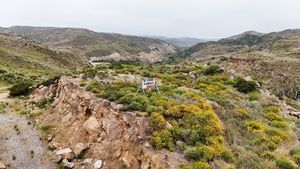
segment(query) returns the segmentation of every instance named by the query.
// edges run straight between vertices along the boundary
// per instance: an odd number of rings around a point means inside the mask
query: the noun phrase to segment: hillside
[[[210,66],[206,66],[189,62],[174,65],[145,65],[113,63],[94,68],[86,68],[76,76],[70,77],[64,77],[49,86],[43,86],[35,90],[24,105],[28,117],[35,117],[39,127],[48,129],[43,131],[45,138],[51,138],[49,142],[50,154],[54,154],[59,158],[69,158],[71,163],[77,168],[83,165],[89,167],[97,160],[101,160],[104,169],[125,167],[135,169],[143,168],[166,169],[200,169],[222,168],[226,169],[237,168],[245,169],[260,168],[268,168],[281,169],[282,163],[296,168],[299,163],[298,159],[299,151],[299,120],[288,114],[294,114],[299,116],[300,112],[290,107],[263,88],[258,87],[247,92],[239,89],[238,80],[223,72]],[[157,78],[160,91],[152,90],[138,91],[141,78],[150,76]],[[62,157],[57,153],[70,147],[76,154],[82,150],[81,158],[73,159],[75,157],[67,154]],[[41,111],[45,112],[39,116],[34,116]],[[89,162],[84,163],[85,159],[93,159]],[[42,111],[35,107],[42,107]],[[59,163],[66,165],[65,161]]]
[[[280,32],[275,32],[267,34],[262,34],[254,32],[246,32],[240,35],[235,36],[219,40],[219,41],[215,42],[199,43],[188,50],[192,53],[192,56],[199,57],[210,55],[219,55],[236,52],[248,52],[252,51],[257,52],[265,52],[278,55],[279,56],[284,56],[298,55],[299,53],[300,29],[295,29],[293,30],[287,30]]]
[[[168,45],[167,43],[161,40],[156,39],[133,36],[124,35],[111,33],[100,33],[92,31],[86,29],[72,28],[60,28],[40,27],[36,27],[16,26],[14,27],[7,28],[6,32],[11,34],[15,34],[31,38],[36,41],[46,44],[53,49],[70,52],[75,55],[78,55],[84,59],[88,59],[92,57],[99,57],[99,58],[107,56],[113,53],[117,53],[120,55],[116,60],[138,60],[142,61],[145,60],[156,61],[164,59],[168,54],[173,53],[175,49],[172,45]],[[151,53],[155,56],[150,55],[150,56],[144,56],[144,52],[145,54]],[[147,59],[151,56],[155,59]],[[107,58],[113,60],[116,58]]]
[[[83,66],[84,62],[79,58],[69,53],[52,50],[46,47],[45,45],[39,44],[29,39],[18,36],[0,33],[0,69],[12,73],[16,73],[21,74],[27,76],[42,76],[47,77],[68,72],[75,70]]]
[[[261,82],[266,88],[270,89],[279,96],[287,96],[295,99],[299,98],[300,84],[299,85],[300,75],[300,69],[298,65],[300,64],[300,30],[297,29],[283,31],[264,34],[253,32],[247,32],[233,37],[222,39],[216,42],[200,43],[185,51],[185,57],[192,60],[196,60],[200,62],[213,63],[219,64],[226,68],[228,71],[232,71],[245,76],[251,76]]]

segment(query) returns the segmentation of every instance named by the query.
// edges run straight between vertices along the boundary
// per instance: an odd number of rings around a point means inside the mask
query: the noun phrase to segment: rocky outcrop
[[[6,167],[0,160],[0,169],[5,169]]]
[[[166,168],[174,169],[179,168],[180,164],[187,163],[183,156],[175,152],[170,152],[166,150],[155,150],[148,143],[150,138],[151,130],[149,126],[147,117],[138,117],[134,112],[122,112],[112,106],[111,103],[103,99],[101,99],[79,87],[78,80],[66,77],[62,77],[58,82],[56,94],[56,98],[49,113],[45,113],[40,119],[43,123],[55,125],[55,136],[51,141],[61,143],[65,147],[72,147],[76,154],[84,150],[85,153],[81,156],[82,161],[75,159],[75,167],[83,165],[85,159],[94,159],[95,161],[89,165],[96,165],[97,159],[101,161],[101,169],[119,168],[144,169],[168,169]],[[98,161],[97,166],[100,166],[100,162]],[[34,93],[41,93],[38,90]]]

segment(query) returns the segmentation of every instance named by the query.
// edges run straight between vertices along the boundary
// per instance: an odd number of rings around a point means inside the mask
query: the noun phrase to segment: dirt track
[[[7,107],[5,112],[0,112],[0,160],[7,166],[14,169],[51,169],[56,167],[50,162],[49,157],[47,153],[46,147],[43,143],[39,136],[37,131],[33,125],[29,123],[26,117],[16,115]],[[7,98],[7,93],[2,92],[0,95],[0,102],[6,102],[13,103],[14,99]]]

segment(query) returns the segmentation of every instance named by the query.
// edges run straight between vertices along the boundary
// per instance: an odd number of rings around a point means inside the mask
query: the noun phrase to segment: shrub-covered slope
[[[293,30],[288,30],[266,34],[262,34],[253,32],[247,32],[243,34],[229,38],[224,39],[214,42],[201,43],[189,49],[177,56],[177,58],[185,58],[198,61],[203,63],[213,63],[222,65],[225,69],[233,74],[241,74],[245,76],[249,76],[261,82],[264,87],[270,89],[271,91],[279,96],[286,96],[293,99],[300,99],[300,88],[299,84],[300,78],[300,31],[298,28]]]
[[[114,63],[110,65],[105,65],[83,71],[81,86],[103,98],[123,104],[122,110],[133,110],[147,113],[143,115],[149,116],[149,122],[152,127],[152,137],[150,141],[153,147],[157,149],[165,149],[183,154],[190,163],[181,167],[185,169],[210,168],[282,168],[287,165],[296,168],[298,164],[296,153],[300,144],[298,140],[300,122],[287,114],[286,104],[281,101],[276,97],[268,94],[264,90],[260,90],[255,82],[238,78],[234,79],[216,67],[207,67],[195,64],[185,63],[178,65],[148,65]],[[160,92],[152,91],[138,92],[141,77],[154,77],[158,79]]]
[[[36,43],[30,40],[17,36],[5,34],[0,34],[0,57],[1,59],[0,64],[1,68],[10,71],[25,74],[30,74],[34,75],[43,74],[48,75],[57,73],[61,72],[65,72],[73,69],[74,70],[82,65],[82,63],[80,59],[68,53],[60,52],[48,49],[47,47]]]

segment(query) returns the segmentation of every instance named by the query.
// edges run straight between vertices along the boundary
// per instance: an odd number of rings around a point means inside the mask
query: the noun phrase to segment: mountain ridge
[[[116,52],[123,56],[127,56],[144,52],[150,52],[153,47],[151,46],[157,46],[163,48],[170,48],[165,51],[171,51],[176,48],[170,45],[166,46],[167,43],[161,40],[157,39],[142,37],[135,36],[131,36],[113,33],[100,33],[92,31],[87,29],[79,28],[66,28],[44,27],[17,26],[7,28],[6,32],[12,34],[16,34],[21,36],[25,36],[35,40],[47,44],[51,48],[58,50],[66,51],[80,56],[85,59],[88,59],[95,56],[100,57],[106,56]],[[160,53],[159,58],[163,58],[169,54],[168,52],[166,53]]]

